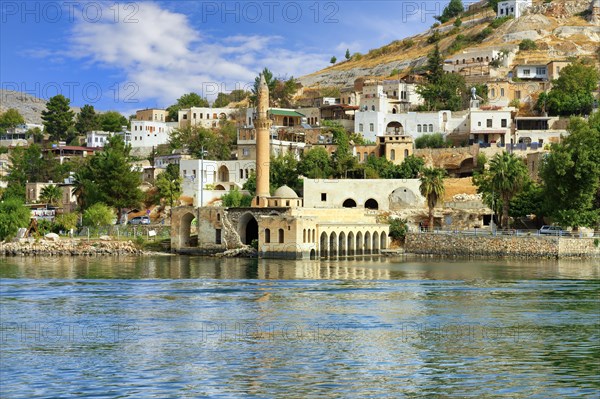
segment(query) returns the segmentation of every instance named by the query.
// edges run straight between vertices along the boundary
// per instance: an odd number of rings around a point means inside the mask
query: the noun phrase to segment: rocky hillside
[[[386,78],[393,72],[406,73],[420,68],[426,63],[427,55],[434,47],[432,38],[436,30],[440,38],[438,42],[441,50],[447,56],[464,51],[491,47],[500,49],[518,44],[524,39],[534,40],[538,47],[537,51],[520,51],[514,61],[515,63],[528,62],[541,62],[570,57],[592,56],[600,59],[600,25],[597,17],[592,15],[592,0],[553,0],[549,3],[539,0],[534,0],[534,7],[518,19],[509,19],[502,23],[494,22],[496,13],[488,7],[468,11],[461,17],[462,25],[458,28],[454,26],[454,19],[436,28],[430,28],[421,34],[393,42],[378,49],[374,49],[363,55],[356,54],[350,59],[298,79],[304,87],[321,86],[333,86],[340,87],[351,86],[356,78],[363,77]]]
[[[42,124],[41,112],[46,109],[46,105],[47,101],[43,99],[23,93],[14,91],[0,90],[0,113],[12,108],[17,109],[24,118],[27,123],[38,124]],[[77,113],[80,111],[80,107],[71,107],[72,110]]]

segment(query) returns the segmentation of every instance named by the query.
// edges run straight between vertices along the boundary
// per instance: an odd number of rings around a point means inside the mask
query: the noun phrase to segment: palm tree
[[[528,172],[524,163],[512,153],[504,152],[494,156],[489,164],[489,170],[484,173],[489,174],[489,181],[493,192],[498,193],[502,202],[502,209],[501,224],[502,228],[509,228],[509,204],[511,200],[522,188],[528,177]]]
[[[444,177],[446,173],[445,169],[435,168],[426,168],[422,170],[420,178],[421,183],[420,186],[420,193],[426,198],[429,211],[429,230],[432,231],[434,223],[434,207],[436,206],[438,199],[443,197],[445,191],[444,184]]]
[[[52,184],[44,187],[41,191],[40,199],[45,202],[52,205],[58,205],[62,197],[62,191],[60,187],[56,185]]]

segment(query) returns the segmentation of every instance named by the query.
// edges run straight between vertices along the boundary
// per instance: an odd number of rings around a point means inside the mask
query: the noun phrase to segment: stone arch
[[[320,237],[320,256],[324,258],[327,258],[329,254],[328,249],[328,237],[326,233],[324,232],[323,231]]]
[[[371,253],[371,244],[372,246],[371,236],[370,232],[367,231],[365,234],[364,239],[364,248],[365,246],[364,254],[366,255],[370,255]]]
[[[351,198],[349,198],[345,200],[342,205],[345,208],[356,208],[357,205],[355,200]]]
[[[220,184],[219,184],[215,186],[215,190],[224,191],[226,190],[224,186]]]
[[[316,252],[314,248],[310,250],[310,254],[309,256],[310,260],[315,260],[316,258]]]
[[[389,123],[388,123],[386,127],[386,133],[402,134],[404,131],[403,125],[399,122],[397,121],[393,121]]]
[[[283,227],[278,230],[278,242],[280,243],[284,243],[285,241],[285,235]]]
[[[354,256],[355,254],[355,239],[354,234],[352,231],[348,233],[347,242],[347,255],[350,256]]]
[[[180,219],[179,233],[180,239],[180,247],[184,248],[187,247],[191,247],[191,228],[192,222],[196,217],[195,213],[189,212],[183,215]]]
[[[330,258],[334,258],[338,256],[338,247],[337,236],[335,232],[332,232],[329,237],[329,242]]]
[[[339,255],[340,257],[345,256],[347,256],[346,237],[346,236],[344,232],[341,232],[339,235],[339,246],[338,244],[339,251]]]
[[[371,198],[365,202],[365,208],[368,209],[377,210],[379,206],[377,201],[375,199]]]
[[[362,232],[358,231],[356,235],[356,255],[363,255],[364,253],[364,247],[363,236]]]
[[[379,244],[380,246],[379,237],[379,233],[376,231],[375,231],[372,236],[372,250],[373,254],[378,254],[379,252]]]
[[[387,248],[387,241],[386,237],[387,237],[385,232],[381,232],[380,235],[380,249],[382,249],[382,250]]]
[[[224,165],[223,165],[219,167],[218,172],[218,180],[221,182],[229,182],[229,169]]]
[[[238,223],[238,233],[240,237],[241,242],[247,245],[251,244],[252,240],[258,239],[258,225],[257,221],[251,212],[246,212],[248,213],[243,214]]]

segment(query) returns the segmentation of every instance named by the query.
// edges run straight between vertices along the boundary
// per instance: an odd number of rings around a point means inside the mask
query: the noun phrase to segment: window
[[[270,243],[271,238],[270,237],[270,229],[266,228],[268,229],[265,229],[265,243]]]
[[[530,76],[530,69],[524,69],[523,71],[523,75],[526,76]]]
[[[520,99],[521,97],[521,92],[520,90],[516,90],[515,93],[515,99]]]
[[[493,123],[492,119],[488,119],[487,118],[486,123],[487,128],[492,128],[493,124]]]
[[[372,123],[370,123],[370,131],[373,132],[374,130],[374,124]]]
[[[505,90],[506,89],[502,88],[501,87],[500,92],[501,97],[504,97],[505,95]]]
[[[417,126],[417,132],[420,133],[421,131],[421,126],[419,123]]]
[[[375,112],[375,107],[373,104],[371,108],[373,112],[374,110]]]
[[[359,163],[361,160],[361,154],[359,151],[357,154],[357,159]]]
[[[394,161],[395,159],[395,151],[393,148],[390,152],[390,160]]]
[[[325,193],[321,193],[321,201],[323,202],[327,201],[327,194]]]
[[[193,113],[193,119],[197,119],[197,114],[195,113]]]
[[[478,127],[481,127],[481,121],[478,121]]]
[[[433,126],[431,123],[429,126],[429,132],[433,132]]]
[[[222,232],[221,234],[221,229],[216,229],[216,236],[215,243],[217,244],[221,244],[222,238],[221,240]]]
[[[491,97],[494,98],[495,96],[495,90],[493,87],[491,90]]]
[[[279,229],[279,243],[284,243],[284,231],[283,229]]]
[[[501,127],[506,128],[507,126],[507,119],[501,119]]]
[[[363,156],[363,160],[366,161],[368,157],[368,153],[366,152],[364,152]]]
[[[187,118],[187,114],[184,114],[183,117],[184,120],[188,119]]]
[[[361,122],[359,125],[359,132],[362,132],[363,130],[363,125]]]
[[[545,76],[546,74],[546,68],[544,67],[539,67],[537,68],[536,69],[536,75]]]
[[[243,148],[243,150],[242,151],[244,156],[249,156],[249,149],[247,148]]]

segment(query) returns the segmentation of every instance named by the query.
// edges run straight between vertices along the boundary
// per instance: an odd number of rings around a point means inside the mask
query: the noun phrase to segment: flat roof
[[[538,117],[515,117],[515,120],[546,120],[553,119],[553,117],[545,116],[540,116]]]
[[[281,110],[275,109],[271,109],[267,112],[272,115],[288,116],[297,117],[304,117],[305,115],[295,111]]]

